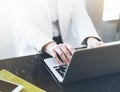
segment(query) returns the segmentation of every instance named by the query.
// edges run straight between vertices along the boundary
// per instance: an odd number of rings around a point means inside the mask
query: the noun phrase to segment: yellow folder
[[[14,83],[21,84],[23,86],[23,90],[20,92],[47,92],[42,89],[26,81],[19,77],[4,69],[0,71],[0,78],[5,80],[10,81]]]

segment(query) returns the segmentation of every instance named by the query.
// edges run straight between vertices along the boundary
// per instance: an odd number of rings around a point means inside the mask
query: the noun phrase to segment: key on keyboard
[[[66,71],[67,65],[66,64],[64,65],[56,66],[54,67],[57,72],[63,77],[64,77]]]

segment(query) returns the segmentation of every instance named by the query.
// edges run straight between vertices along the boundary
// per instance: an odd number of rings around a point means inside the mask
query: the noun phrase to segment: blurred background
[[[88,12],[88,13],[91,18],[96,29],[103,40],[105,42],[110,42],[120,40],[120,27],[119,16],[120,10],[119,6],[120,2],[119,0],[86,0],[86,8]],[[12,33],[12,29],[14,21],[13,13],[12,10],[12,6],[11,1],[13,0],[0,0],[0,59],[11,58],[15,57],[14,41]]]
[[[14,43],[13,37],[12,34],[12,27],[14,20],[13,15],[12,17],[13,12],[12,14],[11,0],[0,0],[0,59],[9,58],[14,57],[15,56]]]

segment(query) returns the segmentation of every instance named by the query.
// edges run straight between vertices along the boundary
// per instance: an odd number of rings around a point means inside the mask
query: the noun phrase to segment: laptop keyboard
[[[64,77],[66,71],[67,65],[68,64],[63,64],[65,65],[55,66],[54,65],[55,70],[63,77]]]

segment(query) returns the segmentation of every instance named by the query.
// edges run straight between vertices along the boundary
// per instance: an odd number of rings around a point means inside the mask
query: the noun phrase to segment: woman
[[[16,42],[17,52],[20,55],[27,55],[34,54],[38,52],[45,52],[53,56],[58,63],[61,64],[62,62],[67,63],[68,63],[71,57],[75,50],[73,49],[79,47],[83,44],[85,44],[89,47],[94,47],[99,46],[102,44],[101,40],[96,31],[87,13],[84,2],[83,0],[25,0],[17,0],[13,2],[15,6],[14,9],[14,14],[16,18],[16,21],[14,26],[14,30]],[[53,38],[58,39],[57,42],[59,40],[58,45]],[[61,59],[57,58],[60,56]]]

